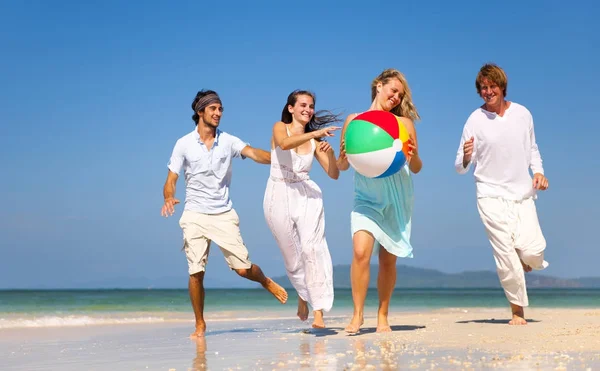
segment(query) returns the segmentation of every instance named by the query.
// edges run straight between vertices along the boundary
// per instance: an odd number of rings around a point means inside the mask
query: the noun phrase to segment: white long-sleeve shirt
[[[476,184],[477,197],[499,197],[511,200],[521,200],[531,197],[536,198],[536,191],[533,187],[532,178],[529,172],[544,174],[541,156],[535,138],[533,119],[528,109],[512,101],[502,117],[493,112],[478,108],[470,115],[465,124],[454,164],[459,174],[465,174],[473,164]],[[463,167],[463,144],[474,136],[474,148],[471,160],[466,167]]]

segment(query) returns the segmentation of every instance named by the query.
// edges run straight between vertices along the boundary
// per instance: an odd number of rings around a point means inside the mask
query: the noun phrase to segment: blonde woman
[[[413,185],[411,174],[421,171],[422,163],[417,150],[417,137],[413,121],[421,118],[412,102],[410,89],[403,74],[396,69],[387,69],[374,79],[371,85],[372,101],[368,110],[381,110],[391,112],[400,118],[410,135],[409,154],[406,165],[393,175],[383,178],[368,178],[358,173],[354,173],[354,206],[351,215],[351,227],[353,238],[353,258],[351,266],[351,281],[354,310],[352,319],[345,330],[349,333],[357,333],[363,323],[363,311],[369,283],[370,260],[373,253],[379,254],[379,270],[377,284],[379,299],[377,326],[377,332],[387,332],[392,331],[388,322],[388,310],[396,279],[396,257],[412,258],[412,247],[410,242],[413,201]],[[349,169],[349,163],[345,153],[345,144],[343,139],[340,144],[340,155],[337,161],[338,168],[343,171]],[[342,129],[342,139],[348,124],[359,114],[355,113],[348,116]]]

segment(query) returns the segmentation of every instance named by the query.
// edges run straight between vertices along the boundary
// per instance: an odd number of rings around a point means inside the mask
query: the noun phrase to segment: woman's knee
[[[353,234],[353,259],[356,263],[368,265],[370,260],[374,245],[374,238],[372,234],[364,230],[360,230]]]
[[[367,245],[361,244],[355,244],[354,247],[354,251],[353,253],[354,259],[357,263],[362,264],[366,264],[368,265],[370,261],[372,249],[372,245],[371,247]]]

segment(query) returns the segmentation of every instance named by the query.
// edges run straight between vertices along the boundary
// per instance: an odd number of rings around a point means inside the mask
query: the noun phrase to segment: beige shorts
[[[188,263],[188,270],[190,275],[204,271],[207,263],[211,241],[214,241],[220,248],[224,255],[226,261],[231,269],[249,269],[251,265],[248,251],[242,239],[239,227],[239,218],[234,209],[228,211],[220,214],[204,214],[188,210],[184,210],[179,222],[183,232],[184,244],[183,249],[186,255]]]

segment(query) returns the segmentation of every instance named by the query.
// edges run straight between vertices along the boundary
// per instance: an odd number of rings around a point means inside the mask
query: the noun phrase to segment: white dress
[[[325,235],[325,225],[322,192],[316,183],[309,178],[309,172],[312,166],[316,145],[315,141],[311,140],[312,151],[304,155],[299,154],[294,150],[283,150],[278,146],[271,151],[271,168],[263,203],[265,219],[282,253],[288,278],[301,298],[309,303],[314,310],[329,311],[333,304],[334,295],[333,286],[333,272],[332,263]]]

